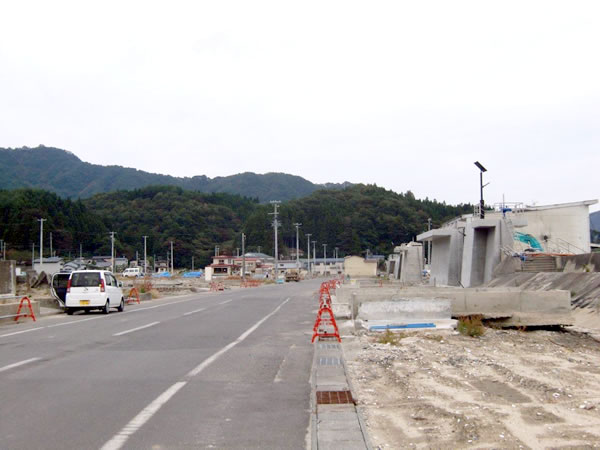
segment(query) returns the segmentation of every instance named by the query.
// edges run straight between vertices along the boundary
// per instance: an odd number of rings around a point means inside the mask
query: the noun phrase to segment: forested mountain
[[[269,173],[262,175],[249,172],[223,177],[209,178],[203,175],[181,178],[146,172],[131,168],[97,165],[81,161],[78,157],[67,151],[55,148],[41,146],[36,148],[26,148],[14,149],[0,148],[0,189],[31,188],[38,188],[54,192],[63,197],[70,198],[86,198],[98,193],[135,189],[153,185],[170,185],[201,192],[224,192],[258,198],[262,202],[276,199],[284,201],[304,196],[322,188],[344,188],[347,184],[337,184],[317,185],[301,177],[282,173]]]
[[[256,200],[225,193],[205,194],[171,186],[163,186],[100,194],[84,200],[65,200],[53,193],[36,190],[0,191],[0,238],[8,242],[9,256],[18,259],[29,259],[32,243],[39,244],[39,218],[44,216],[45,254],[49,253],[48,233],[53,232],[54,248],[60,256],[78,255],[81,242],[85,254],[110,254],[109,231],[116,231],[116,254],[134,258],[136,250],[143,253],[143,235],[147,235],[147,253],[165,258],[173,241],[176,266],[190,268],[192,255],[198,267],[209,263],[215,246],[219,246],[222,253],[235,253],[237,247],[241,247],[241,232],[247,233],[247,251],[273,252],[272,205],[259,204]],[[295,248],[295,223],[300,221],[300,240],[302,249],[306,251],[306,233],[312,233],[311,240],[317,241],[317,256],[322,257],[324,242],[330,257],[337,246],[341,256],[366,252],[388,254],[394,246],[409,241],[427,228],[427,219],[432,218],[434,227],[448,219],[473,210],[471,205],[451,206],[428,200],[417,200],[411,192],[399,194],[374,186],[356,185],[342,190],[320,190],[304,198],[281,203],[279,246],[281,255],[288,255],[288,248]]]

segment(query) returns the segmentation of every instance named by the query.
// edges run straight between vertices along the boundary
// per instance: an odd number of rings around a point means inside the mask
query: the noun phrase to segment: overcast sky
[[[317,183],[350,181],[376,184],[398,192],[412,190],[418,198],[428,197],[451,203],[479,201],[479,177],[475,159],[487,167],[485,197],[487,203],[506,201],[545,204],[600,198],[600,1],[360,1],[163,1],[18,1],[2,1],[0,16],[0,147],[47,145],[67,149],[85,161],[104,165],[113,164],[178,176],[206,175],[212,177],[251,171],[261,173],[276,171],[299,175]]]

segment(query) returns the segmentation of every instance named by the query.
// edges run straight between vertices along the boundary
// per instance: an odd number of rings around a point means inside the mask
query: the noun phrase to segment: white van
[[[111,272],[98,270],[84,270],[72,272],[68,281],[65,300],[65,307],[67,314],[71,315],[78,310],[83,310],[88,311],[92,309],[100,309],[107,315],[111,307],[117,308],[119,312],[123,311],[125,303],[122,289],[122,283],[117,280]]]
[[[122,274],[123,277],[143,277],[144,273],[142,272],[141,268],[137,267],[133,268],[126,268]]]

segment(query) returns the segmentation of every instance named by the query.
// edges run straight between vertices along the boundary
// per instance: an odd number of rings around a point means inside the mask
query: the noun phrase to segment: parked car
[[[128,268],[123,271],[122,276],[125,277],[141,277],[145,276],[141,268],[137,267],[133,268]]]
[[[82,271],[75,271],[71,273],[67,286],[65,304],[67,314],[71,315],[78,310],[83,310],[88,311],[94,309],[98,309],[108,314],[111,308],[117,308],[120,312],[124,310],[125,303],[122,289],[122,283],[117,280],[111,272],[99,270],[84,270]]]

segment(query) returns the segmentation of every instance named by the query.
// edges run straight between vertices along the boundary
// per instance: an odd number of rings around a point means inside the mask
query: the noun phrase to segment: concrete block
[[[7,315],[12,315],[16,314],[20,303],[20,297],[17,302],[0,304],[0,317]],[[39,302],[31,301],[32,309],[37,319],[40,314],[40,306]],[[8,317],[10,318],[0,319],[0,323],[7,323],[14,322],[14,317]],[[32,318],[20,318],[18,322],[27,321],[32,321]],[[28,308],[24,305],[21,312],[29,313]]]
[[[363,303],[359,309],[358,318],[365,320],[383,320],[409,322],[438,319],[449,319],[451,314],[451,305],[449,299],[443,299],[421,298],[416,297],[414,298],[403,298],[386,301],[378,301]]]
[[[14,260],[9,260],[7,261],[0,261],[0,296],[16,296],[16,264]]]

